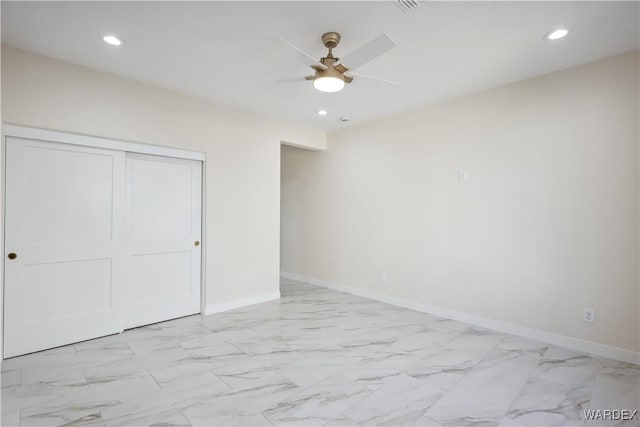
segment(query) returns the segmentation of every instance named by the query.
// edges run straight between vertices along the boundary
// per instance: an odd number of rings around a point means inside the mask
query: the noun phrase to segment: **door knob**
[[[17,254],[12,252],[8,254],[8,258],[12,260],[17,258]]]
[[[195,246],[199,246],[200,244],[200,242],[196,240],[194,243]]]

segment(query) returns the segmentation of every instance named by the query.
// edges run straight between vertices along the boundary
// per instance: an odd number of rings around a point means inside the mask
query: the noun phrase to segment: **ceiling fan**
[[[298,52],[298,58],[306,65],[311,67],[314,71],[313,75],[305,77],[306,80],[312,81],[315,88],[323,92],[337,92],[343,89],[345,85],[352,82],[354,77],[371,79],[399,86],[401,83],[376,77],[355,73],[354,70],[374,59],[397,45],[387,34],[382,34],[344,57],[338,58],[333,56],[333,49],[337,47],[341,39],[340,33],[334,32],[328,32],[322,35],[322,42],[328,50],[327,55],[318,60],[281,37],[277,37],[277,39]]]

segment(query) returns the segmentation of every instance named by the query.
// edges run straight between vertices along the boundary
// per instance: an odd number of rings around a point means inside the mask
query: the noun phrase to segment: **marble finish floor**
[[[284,283],[280,300],[208,316],[192,316],[128,331],[119,334],[3,361],[2,365],[2,426],[63,425],[67,426],[156,425],[245,426],[295,425],[330,426],[380,425],[393,426],[554,426],[613,425],[638,426],[638,420],[585,422],[583,409],[639,409],[639,366],[577,353],[549,345],[306,284]]]

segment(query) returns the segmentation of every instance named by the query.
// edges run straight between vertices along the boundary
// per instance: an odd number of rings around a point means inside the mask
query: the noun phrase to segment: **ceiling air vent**
[[[396,0],[395,3],[404,13],[410,12],[418,7],[422,1],[423,0]]]

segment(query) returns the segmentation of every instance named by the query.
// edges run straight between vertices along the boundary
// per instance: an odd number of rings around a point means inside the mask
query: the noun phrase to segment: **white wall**
[[[277,292],[279,288],[279,226],[280,144],[282,140],[315,149],[324,149],[325,135],[319,132],[241,112],[159,88],[3,46],[2,51],[2,122],[201,151],[206,153],[206,233],[204,237],[206,277],[205,290],[207,304],[217,304]]]
[[[639,58],[637,52],[507,86],[328,135],[328,151],[317,153],[291,148],[283,148],[282,181],[282,271],[288,272],[447,309],[638,352],[639,314]],[[595,308],[597,324],[582,323],[583,307]],[[468,182],[458,182],[458,170],[468,170]],[[387,275],[386,286],[377,281],[380,271]]]

